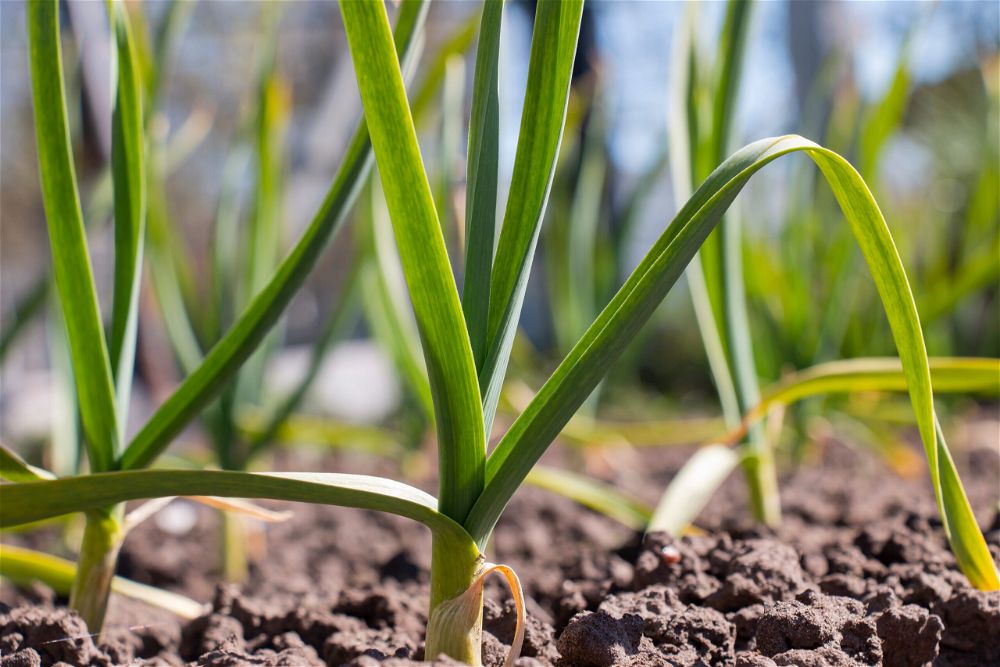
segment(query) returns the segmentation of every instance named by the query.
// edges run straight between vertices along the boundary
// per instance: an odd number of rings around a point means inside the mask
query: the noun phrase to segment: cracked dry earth
[[[496,532],[492,557],[517,569],[530,600],[527,635],[519,666],[569,667],[734,665],[738,667],[887,665],[891,667],[1000,665],[1000,594],[979,592],[967,586],[946,546],[927,480],[890,478],[880,462],[834,441],[822,445],[822,460],[787,476],[782,483],[784,525],[773,531],[746,522],[740,476],[728,481],[698,522],[699,533],[679,540],[657,533],[642,538],[612,522],[559,497],[530,488],[520,490]],[[267,557],[254,563],[247,584],[214,586],[218,519],[202,508],[190,533],[176,537],[149,521],[128,538],[119,567],[121,574],[212,602],[207,614],[187,624],[135,602],[113,599],[106,642],[94,644],[80,620],[43,586],[17,592],[4,588],[0,617],[1,666],[92,665],[318,666],[393,667],[420,664],[426,600],[429,538],[420,526],[392,517],[335,508],[296,506],[294,520],[266,528]],[[1000,554],[1000,456],[995,419],[956,456],[994,557]],[[690,452],[664,450],[627,454],[638,458],[604,477],[651,500]],[[515,628],[513,606],[498,583],[488,584],[483,653],[486,666],[500,666]],[[326,469],[359,470],[359,461],[325,460]],[[297,460],[294,467],[316,470],[319,462]],[[455,664],[441,657],[434,665]]]

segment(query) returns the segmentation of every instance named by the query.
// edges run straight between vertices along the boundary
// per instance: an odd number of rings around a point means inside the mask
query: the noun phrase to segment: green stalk
[[[246,455],[245,442],[237,431],[235,421],[236,385],[229,385],[223,392],[218,401],[206,410],[203,417],[207,428],[211,434],[212,445],[215,451],[218,465],[225,470],[243,470]],[[222,572],[226,581],[240,583],[246,579],[248,568],[246,538],[244,531],[223,511],[219,529],[222,558]]]
[[[70,607],[78,613],[90,630],[101,632],[119,552],[125,532],[122,522],[124,515],[124,504],[116,504],[107,509],[99,509],[88,512],[77,564],[77,573],[70,592]]]
[[[674,198],[679,205],[691,197],[695,182],[700,177],[697,164],[699,139],[699,117],[696,101],[698,87],[696,50],[693,40],[697,32],[696,17],[696,5],[690,4],[687,9],[683,26],[678,34],[675,49],[671,103],[668,115],[668,131],[670,140],[669,159]],[[700,252],[691,259],[685,272],[696,322],[705,351],[710,370],[726,423],[731,428],[739,423],[741,414],[721,335],[716,323]]]
[[[424,167],[403,82],[400,65],[393,48],[386,9],[381,3],[347,2],[340,5],[373,148],[424,353],[434,406],[437,434],[440,482],[439,513],[459,523],[465,518],[483,488],[486,448],[482,407],[473,352],[430,187]],[[479,665],[482,604],[471,606],[474,618],[452,619],[453,604],[443,605],[464,593],[474,583],[479,554],[477,545],[464,533],[460,544],[435,536],[433,547],[427,653],[432,656],[441,651],[458,660]]]
[[[726,420],[731,424],[759,401],[759,391],[747,311],[741,252],[740,222],[731,210],[699,252],[699,259],[690,264],[687,274],[697,321]],[[712,104],[709,126],[705,129],[698,95],[707,91],[699,86],[693,46],[688,41],[682,41],[675,89],[677,98],[671,119],[673,140],[681,139],[680,148],[675,148],[675,190],[679,202],[688,199],[691,184],[701,182],[712,168],[725,160],[730,148],[732,120],[740,81],[740,69],[751,4],[744,0],[730,0],[720,39],[718,71],[711,82]],[[742,464],[749,488],[751,510],[756,520],[772,526],[780,522],[780,504],[774,459],[763,430],[756,426],[750,430]],[[693,16],[689,15],[682,37],[689,41],[694,34]],[[679,173],[685,166],[690,176],[690,183],[686,183],[688,175]]]
[[[32,93],[41,182],[58,294],[64,319],[91,470],[100,472],[115,467],[124,428],[118,417],[112,368],[103,330],[80,205],[67,118],[57,2],[35,2],[29,4],[27,14],[30,55]],[[69,605],[79,612],[91,631],[100,632],[121,540],[123,507],[111,503],[88,514],[78,567]],[[137,153],[136,119],[139,112],[137,82],[131,60],[125,60],[123,76],[119,76],[114,119],[116,148],[121,148],[123,126],[130,127],[131,155]],[[118,61],[133,58],[122,24],[116,23]],[[133,190],[129,200],[130,224],[141,220],[141,208]],[[116,303],[116,322],[135,304]],[[121,151],[114,151],[115,168],[121,167]],[[116,232],[116,247],[122,243]],[[116,265],[122,257],[116,250]],[[112,340],[128,338],[127,333]]]
[[[239,583],[246,581],[248,574],[248,537],[246,521],[241,515],[223,511],[221,515],[222,539],[222,573],[225,581]]]
[[[721,278],[719,282],[722,294],[723,331],[740,412],[744,413],[758,403],[760,396],[747,308],[742,258],[741,223],[734,206],[723,219],[718,230]],[[722,55],[715,93],[715,107],[713,111],[712,143],[714,149],[712,165],[724,162],[732,143],[732,121],[739,88],[741,65],[752,3],[744,0],[732,0],[729,4],[720,47]],[[781,519],[780,500],[773,451],[761,426],[756,424],[750,431],[742,466],[747,479],[751,509],[755,519],[768,525],[777,525]]]
[[[448,256],[419,148],[385,8],[380,3],[352,2],[340,4],[373,148],[425,356],[435,410],[439,456],[441,512],[457,521],[463,520],[483,489],[486,447],[479,390],[471,346]]]
[[[112,119],[112,172],[115,224],[115,270],[111,325],[108,353],[116,392],[118,441],[124,440],[134,363],[138,320],[138,300],[145,232],[146,198],[142,97],[137,60],[128,19],[121,4],[108,5],[115,41],[116,93]],[[86,522],[78,559],[77,570],[70,593],[70,607],[77,611],[92,632],[101,632],[119,552],[125,533],[123,524],[124,504],[118,503],[86,514]]]
[[[482,665],[481,652],[482,599],[481,590],[476,606],[479,612],[477,617],[464,619],[442,618],[435,614],[443,602],[454,599],[471,588],[480,571],[484,561],[474,541],[470,539],[458,545],[451,536],[444,538],[435,535],[432,541],[432,552],[430,606],[429,620],[426,632],[425,659],[431,660],[443,654],[469,665]]]
[[[756,424],[749,430],[749,443],[741,463],[746,480],[751,510],[756,521],[773,527],[781,522],[781,511],[779,491],[773,448],[766,442],[764,430],[760,424]]]
[[[737,395],[741,413],[745,413],[760,401],[760,393],[754,359],[743,277],[741,221],[733,208],[720,225],[724,274],[723,292],[726,330]],[[769,525],[777,525],[781,520],[780,498],[773,450],[762,424],[755,424],[748,432],[747,451],[741,462],[748,486],[751,509],[756,520]]]

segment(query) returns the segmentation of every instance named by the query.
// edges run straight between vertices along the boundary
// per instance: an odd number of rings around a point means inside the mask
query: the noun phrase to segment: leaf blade
[[[620,491],[610,484],[603,483],[589,477],[553,467],[538,465],[531,470],[525,480],[529,484],[565,497],[617,521],[627,527],[639,531],[644,530],[654,511],[644,503]]]
[[[115,384],[120,429],[124,430],[127,419],[136,347],[139,290],[141,281],[146,215],[146,177],[144,139],[144,115],[139,66],[128,17],[121,2],[111,4],[116,48],[117,76],[115,102],[112,114],[112,151],[111,166],[114,200],[114,230],[115,262],[109,355]]]
[[[966,517],[971,514],[957,474],[941,475],[941,460],[949,456],[945,443],[936,437],[933,397],[928,360],[916,308],[902,264],[887,225],[867,186],[851,165],[839,155],[799,136],[789,135],[759,141],[742,148],[717,168],[694,194],[619,291],[513,425],[487,461],[487,487],[464,525],[475,540],[484,543],[513,491],[601,378],[634,334],[645,323],[750,177],[769,163],[788,153],[803,152],[813,159],[830,184],[867,263],[880,296],[898,350],[928,462],[939,508],[961,569],[969,576],[978,576],[979,563],[990,557],[977,527],[972,531]],[[992,586],[996,580],[980,579],[973,584]]]
[[[537,5],[527,84],[510,191],[497,247],[491,280],[486,360],[480,372],[480,388],[483,398],[485,431],[491,429],[521,310],[531,265],[555,170],[569,98],[569,90],[583,6],[582,0],[568,0],[564,2],[544,2]]]
[[[678,537],[694,520],[705,506],[713,494],[740,462],[740,456],[733,449],[720,445],[709,445],[698,450],[684,465],[673,478],[658,502],[646,529],[648,532],[663,531]]]
[[[32,94],[42,191],[52,252],[57,289],[64,314],[90,462],[94,470],[112,469],[120,445],[119,428],[110,363],[98,306],[73,163],[66,108],[57,2],[29,3],[27,15]]]
[[[416,488],[386,478],[336,473],[250,473],[227,471],[152,469],[106,473],[0,486],[0,526],[7,527],[73,512],[90,510],[130,500],[168,496],[208,496],[269,499],[334,505],[387,512],[415,520],[446,535],[461,536],[465,533],[458,524],[439,512],[434,498]]]
[[[340,4],[375,155],[422,344],[435,407],[438,441],[441,507],[444,514],[462,521],[478,496],[484,482],[485,440],[479,390],[472,351],[434,202],[420,152],[399,63],[391,46],[386,10],[380,3],[351,2]]]
[[[787,376],[765,392],[759,404],[751,411],[750,415],[763,415],[772,406],[779,403],[788,404],[817,394],[865,391],[907,391],[906,379],[901,362],[896,358],[862,358],[830,362],[811,367]],[[929,361],[932,388],[938,393],[962,392],[995,394],[1000,393],[1000,359],[932,357]]]
[[[0,548],[0,575],[20,584],[29,584],[34,581],[41,581],[61,595],[69,595],[76,573],[76,563],[48,554],[12,545],[2,544]],[[205,613],[205,605],[181,595],[116,576],[111,583],[112,591],[130,598],[136,599],[171,612],[184,619],[191,620]]]
[[[24,482],[51,479],[55,479],[55,475],[47,470],[30,465],[15,453],[0,443],[0,478],[13,482]]]
[[[949,542],[963,572],[974,586],[980,590],[993,591],[1000,590],[1000,576],[971,507],[947,446],[940,424],[935,417],[935,426],[938,443],[941,449],[942,504],[948,510],[944,511]]]
[[[486,0],[481,19],[473,87],[471,118],[469,130],[467,168],[465,273],[462,296],[462,306],[478,371],[482,368],[487,347],[490,291],[496,230],[496,216],[499,156],[499,77],[498,73],[501,23],[503,8],[503,0]]]

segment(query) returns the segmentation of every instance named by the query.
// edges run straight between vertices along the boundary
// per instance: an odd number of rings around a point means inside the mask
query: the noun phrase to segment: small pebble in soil
[[[680,563],[681,559],[681,554],[679,550],[672,545],[665,545],[660,550],[660,554],[663,562],[669,565]]]

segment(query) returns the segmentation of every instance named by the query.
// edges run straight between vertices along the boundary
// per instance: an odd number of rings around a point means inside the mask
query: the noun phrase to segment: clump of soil
[[[927,480],[887,480],[880,464],[841,445],[830,443],[820,466],[789,474],[782,484],[785,521],[773,530],[746,522],[741,479],[730,480],[699,522],[699,533],[679,539],[662,534],[639,536],[564,499],[530,488],[520,490],[495,535],[493,559],[517,569],[529,598],[529,623],[519,666],[581,667],[842,665],[896,667],[998,665],[1000,656],[1000,595],[970,589],[947,549]],[[96,644],[79,619],[43,588],[3,595],[13,606],[0,606],[0,665],[18,665],[322,665],[389,667],[419,664],[423,656],[429,537],[419,525],[389,516],[325,507],[296,506],[294,520],[267,528],[267,558],[254,564],[247,584],[207,587],[214,578],[216,516],[204,509],[190,535],[177,537],[149,522],[128,538],[120,566],[123,575],[211,600],[205,615],[185,625],[135,603],[114,599],[106,641]],[[995,514],[1000,461],[993,443],[959,456],[974,507],[981,508],[991,550],[1000,556],[1000,518]],[[487,585],[483,653],[486,666],[501,665],[514,633],[515,611],[499,583]],[[644,452],[640,477],[635,472],[609,473],[609,479],[653,499],[688,452]],[[456,664],[440,657],[438,665]]]

